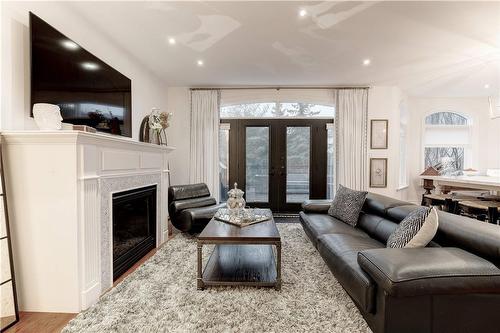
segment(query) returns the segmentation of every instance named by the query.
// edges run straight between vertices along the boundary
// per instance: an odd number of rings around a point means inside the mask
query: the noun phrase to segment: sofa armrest
[[[379,249],[366,250],[358,253],[358,264],[387,294],[397,297],[416,296],[434,294],[496,293],[500,293],[500,271],[495,265],[484,259],[458,248],[436,248],[400,249],[385,248]]]
[[[170,203],[169,208],[169,213],[171,217],[172,217],[186,209],[197,208],[202,207],[213,206],[217,204],[216,199],[212,197],[207,196],[205,197],[193,198],[174,201]]]
[[[331,205],[332,201],[330,200],[307,200],[302,203],[302,210],[307,213],[324,213],[324,214],[328,213],[328,211]]]

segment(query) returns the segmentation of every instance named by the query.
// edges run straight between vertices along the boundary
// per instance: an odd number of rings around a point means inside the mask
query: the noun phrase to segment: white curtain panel
[[[336,183],[357,190],[367,190],[368,171],[367,154],[367,134],[368,112],[367,108],[368,96],[368,89],[336,89],[336,115],[335,119],[336,147]]]
[[[193,90],[191,93],[191,131],[190,154],[190,183],[206,183],[213,197],[219,200],[219,117],[220,92],[217,90]]]

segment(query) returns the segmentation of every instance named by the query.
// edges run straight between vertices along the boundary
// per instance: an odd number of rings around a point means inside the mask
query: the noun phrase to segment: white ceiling
[[[72,2],[67,4],[171,86],[222,86],[275,85],[283,86],[324,85],[398,85],[413,95],[436,96],[485,96],[500,88],[500,2],[302,2],[292,1],[270,2]],[[305,9],[309,14],[302,18],[298,14],[299,9]],[[371,66],[362,66],[364,58],[371,58]],[[176,45],[169,45],[168,37],[176,38]],[[200,58],[205,62],[202,68],[195,64]],[[489,90],[483,87],[489,83]]]

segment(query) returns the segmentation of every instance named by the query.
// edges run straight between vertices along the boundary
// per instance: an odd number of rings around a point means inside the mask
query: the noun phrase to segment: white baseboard
[[[97,302],[101,294],[101,284],[97,281],[93,286],[89,288],[82,292],[81,297],[81,310],[85,310]]]

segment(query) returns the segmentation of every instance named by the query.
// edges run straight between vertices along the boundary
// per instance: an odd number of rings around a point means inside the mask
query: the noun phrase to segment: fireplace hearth
[[[113,281],[119,277],[156,246],[156,204],[157,186],[155,185],[115,193],[112,195],[113,245]]]

